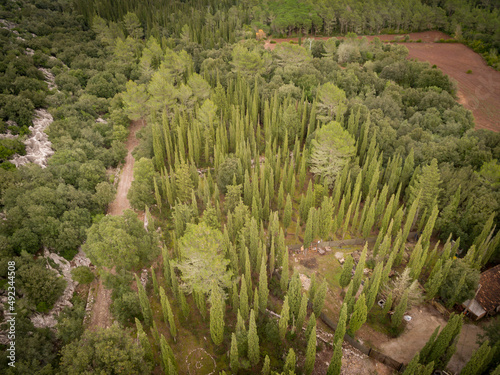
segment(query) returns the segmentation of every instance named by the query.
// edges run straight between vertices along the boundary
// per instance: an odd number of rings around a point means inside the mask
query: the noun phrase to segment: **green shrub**
[[[472,69],[471,71],[470,69],[466,71],[466,74],[472,74]]]
[[[90,269],[90,268],[85,266],[81,266],[75,268],[71,270],[72,278],[76,281],[81,284],[87,284],[91,283],[94,279],[94,275]]]

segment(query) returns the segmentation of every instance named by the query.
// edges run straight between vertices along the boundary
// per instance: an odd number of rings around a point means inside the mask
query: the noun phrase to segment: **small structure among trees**
[[[494,315],[500,312],[500,264],[480,274],[479,289],[476,295],[471,301],[470,299],[463,302],[462,306],[469,311],[472,316],[477,320],[478,320],[487,315]]]

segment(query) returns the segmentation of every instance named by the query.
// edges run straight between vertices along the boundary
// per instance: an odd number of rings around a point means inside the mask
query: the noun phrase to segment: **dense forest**
[[[456,350],[462,325],[468,320],[457,307],[475,295],[481,272],[500,262],[500,164],[500,134],[475,128],[473,114],[458,103],[456,83],[430,64],[408,59],[408,49],[402,44],[357,38],[357,34],[403,33],[438,29],[482,54],[488,64],[499,69],[500,27],[499,6],[493,1],[250,1],[211,1],[7,0],[0,2],[0,295],[3,306],[0,365],[4,374],[183,373],[341,374],[344,335],[355,339],[364,325],[374,326],[390,339],[402,335],[407,325],[403,317],[410,308],[436,302],[451,314],[442,330],[436,330],[419,351],[398,370],[407,375],[445,370]],[[499,318],[486,324],[480,345],[461,370],[463,374],[500,374]],[[303,276],[289,247],[302,246],[310,258],[318,241],[361,239],[359,247],[334,249],[345,254],[342,266],[331,254],[313,259],[326,264],[321,272],[312,271],[304,291]],[[34,121],[44,114],[53,121],[46,129],[52,155],[40,163],[22,163]],[[135,138],[133,178],[127,197],[132,209],[109,215],[131,137]],[[100,282],[110,291],[112,326],[89,325],[89,300]],[[277,36],[332,35],[332,39],[280,44],[270,52],[255,36],[258,30]],[[9,364],[8,313],[15,310],[15,367]],[[323,315],[337,323],[329,342],[319,341]],[[327,368],[315,358],[328,352]],[[91,260],[83,265],[77,262],[83,253]],[[53,316],[53,324],[39,324],[46,316]],[[68,299],[54,315],[54,309],[66,295]],[[338,296],[339,308],[332,308],[332,296]],[[205,353],[191,363],[196,349]],[[15,281],[10,275],[15,261]]]

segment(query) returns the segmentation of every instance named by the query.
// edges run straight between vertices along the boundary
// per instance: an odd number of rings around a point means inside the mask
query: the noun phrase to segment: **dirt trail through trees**
[[[132,155],[133,150],[139,143],[135,133],[143,127],[143,121],[132,121],[129,131],[130,131],[126,145],[128,151],[119,181],[115,200],[108,206],[108,214],[116,216],[122,215],[125,209],[130,209],[130,204],[127,198],[127,194],[133,179],[133,173],[134,159]],[[111,291],[104,286],[102,278],[98,279],[93,286],[97,289],[95,293],[95,300],[92,307],[91,318],[89,327],[91,329],[111,327],[112,319],[110,311],[111,299]]]
[[[500,72],[487,65],[483,58],[465,45],[458,43],[434,43],[440,39],[450,39],[450,36],[438,31],[427,31],[429,32],[409,33],[410,39],[414,41],[421,40],[421,43],[403,43],[409,50],[408,58],[428,62],[432,65],[435,65],[450,77],[457,81],[458,90],[457,94],[458,102],[473,113],[476,124],[476,129],[489,129],[495,131],[500,131]],[[298,42],[298,38],[285,38],[283,39],[273,39],[274,44],[267,40],[264,47],[272,51],[278,43],[293,41]],[[383,41],[392,41],[404,35],[377,35],[375,36],[366,36],[367,40],[372,40],[376,37]],[[331,37],[314,37],[313,39],[327,40]],[[305,43],[306,36],[301,41]],[[340,40],[344,37],[336,37]]]

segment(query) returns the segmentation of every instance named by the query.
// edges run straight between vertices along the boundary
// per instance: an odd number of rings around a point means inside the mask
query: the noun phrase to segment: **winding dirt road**
[[[123,214],[123,211],[131,208],[127,196],[129,190],[133,179],[133,173],[134,159],[132,155],[133,149],[138,145],[139,141],[136,137],[136,132],[141,129],[145,124],[141,121],[133,121],[129,129],[129,135],[126,144],[127,154],[118,185],[117,192],[115,199],[108,207],[108,215],[118,216]],[[110,312],[111,298],[112,291],[104,286],[102,278],[99,278],[93,286],[96,288],[95,299],[92,309],[89,329],[106,328],[110,327],[112,323],[112,317]],[[114,273],[114,269],[110,271]]]

